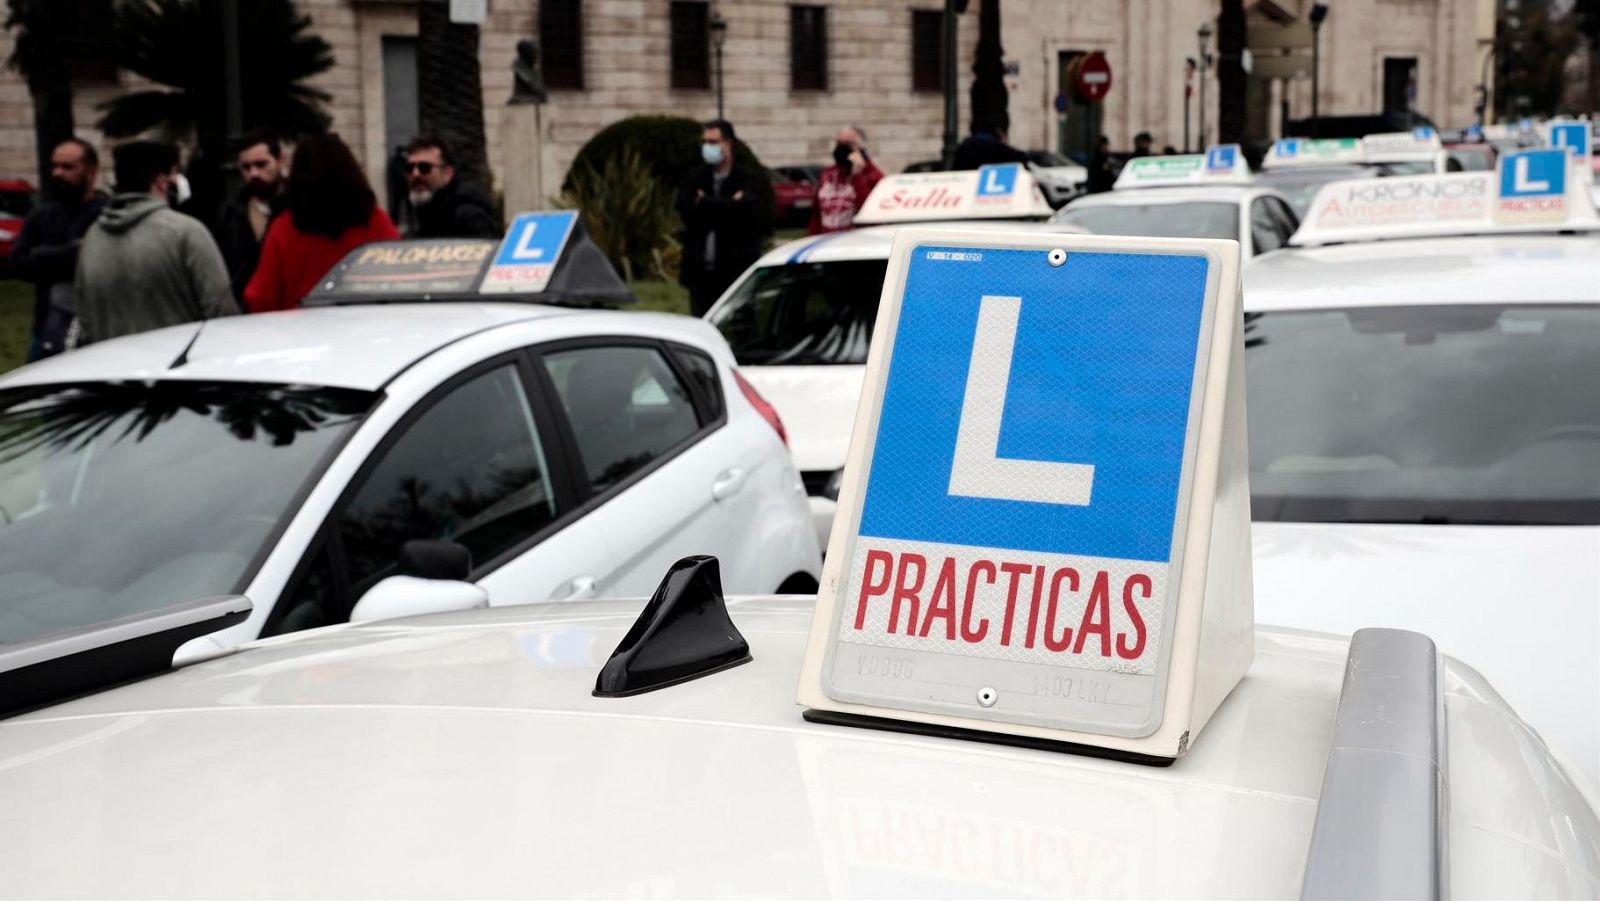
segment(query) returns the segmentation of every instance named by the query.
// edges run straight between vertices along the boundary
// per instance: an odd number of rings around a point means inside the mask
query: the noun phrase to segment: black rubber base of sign
[[[1119,761],[1154,767],[1169,767],[1176,758],[1142,754],[1077,743],[918,722],[813,709],[803,711],[803,718],[812,723],[874,729],[909,734],[971,741]]]

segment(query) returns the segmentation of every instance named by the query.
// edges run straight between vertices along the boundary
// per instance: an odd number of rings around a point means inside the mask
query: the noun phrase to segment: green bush
[[[656,180],[637,152],[627,147],[621,153],[603,161],[599,169],[582,162],[573,167],[559,200],[562,206],[579,210],[592,239],[628,280],[670,278],[676,273],[679,252],[673,236],[679,227],[674,205],[675,194]]]
[[[689,118],[663,115],[642,115],[620,120],[599,131],[580,149],[563,184],[563,191],[571,191],[583,172],[604,173],[609,162],[631,151],[639,157],[659,187],[664,189],[674,212],[678,190],[691,173],[703,163],[700,150],[702,124]],[[771,234],[775,203],[770,180],[758,178],[757,225],[762,236]],[[746,144],[739,140],[735,149],[735,164],[763,174],[767,169]],[[588,210],[580,205],[585,210],[586,224],[589,220]]]

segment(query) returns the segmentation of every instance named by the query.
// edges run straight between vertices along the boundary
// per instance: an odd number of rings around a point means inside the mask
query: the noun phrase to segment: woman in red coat
[[[396,239],[400,236],[389,217],[380,206],[350,150],[336,134],[329,134],[308,137],[298,144],[293,155],[286,197],[286,212],[275,217],[264,238],[258,266],[244,293],[246,309],[253,313],[295,308],[333,266],[354,248],[370,242]]]

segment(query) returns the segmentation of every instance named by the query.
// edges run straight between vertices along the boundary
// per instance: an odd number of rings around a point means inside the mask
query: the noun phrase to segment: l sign
[[[1526,157],[1519,157],[1514,160],[1513,179],[1514,189],[1518,194],[1547,192],[1551,189],[1548,180],[1538,179],[1531,179],[1530,174],[1530,160]]]
[[[542,259],[545,249],[531,246],[531,242],[537,230],[538,223],[534,221],[527,224],[522,231],[517,244],[513,250],[513,259],[530,261]]]

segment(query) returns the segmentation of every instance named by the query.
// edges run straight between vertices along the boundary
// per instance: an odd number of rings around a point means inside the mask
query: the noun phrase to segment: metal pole
[[[1190,129],[1191,109],[1191,98],[1189,90],[1186,88],[1184,99],[1184,130],[1183,147],[1186,154],[1191,151],[1191,133]]]
[[[715,45],[717,92],[717,118],[725,121],[724,106],[723,51],[723,43],[720,36]]]
[[[942,156],[943,168],[947,170],[953,166],[958,139],[957,119],[958,115],[956,70],[957,66],[958,41],[956,0],[945,0],[943,18],[943,39],[942,66],[944,101],[944,122]]]
[[[1319,136],[1320,126],[1319,120],[1320,68],[1320,24],[1313,25],[1313,61],[1311,111],[1311,135],[1314,139]]]
[[[1206,73],[1209,67],[1203,55],[1198,71],[1199,90],[1197,119],[1198,123],[1198,146],[1203,149],[1206,145],[1205,125],[1206,121],[1206,103],[1205,99]]]
[[[240,32],[238,8],[238,0],[224,0],[221,4],[221,17],[223,52],[223,81],[227,163],[222,166],[231,190],[239,185],[239,174],[233,158],[243,131],[242,87],[240,64]]]

